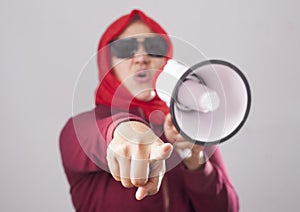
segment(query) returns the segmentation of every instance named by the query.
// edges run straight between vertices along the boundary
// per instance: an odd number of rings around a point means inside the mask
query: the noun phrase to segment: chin
[[[152,89],[151,91],[145,91],[135,95],[135,98],[141,101],[150,101],[155,97],[155,93]]]

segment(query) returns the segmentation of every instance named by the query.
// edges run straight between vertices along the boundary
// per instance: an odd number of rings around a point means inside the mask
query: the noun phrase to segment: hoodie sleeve
[[[199,171],[190,171],[186,169],[182,166],[184,174],[184,179],[186,187],[186,191],[196,212],[197,211],[223,212],[235,212],[239,211],[238,197],[230,181],[221,156],[219,149],[217,149],[212,156],[206,163],[204,168]]]

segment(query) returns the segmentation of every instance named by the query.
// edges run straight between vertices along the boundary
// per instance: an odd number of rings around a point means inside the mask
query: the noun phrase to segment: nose
[[[149,56],[145,50],[142,42],[139,42],[138,44],[138,48],[133,57],[135,63],[148,63],[150,59]]]

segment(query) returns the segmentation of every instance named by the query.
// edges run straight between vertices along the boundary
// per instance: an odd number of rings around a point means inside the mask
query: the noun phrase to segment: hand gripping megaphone
[[[221,60],[206,60],[189,67],[173,59],[169,59],[162,71],[156,73],[154,77],[154,86],[159,97],[166,102],[170,109],[172,121],[179,133],[188,140],[203,145],[211,145],[220,143],[226,141],[238,132],[244,124],[249,114],[251,103],[251,94],[249,84],[246,78],[238,68],[229,62]]]

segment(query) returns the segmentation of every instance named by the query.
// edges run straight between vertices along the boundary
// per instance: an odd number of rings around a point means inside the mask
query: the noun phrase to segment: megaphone
[[[157,93],[160,98],[167,103],[170,108],[170,112],[173,124],[181,135],[188,140],[203,145],[213,145],[226,141],[237,133],[243,126],[249,114],[251,103],[251,94],[249,84],[244,74],[235,66],[227,61],[219,60],[206,60],[189,67],[173,59],[169,59],[162,71],[157,72],[154,78],[154,86]]]

